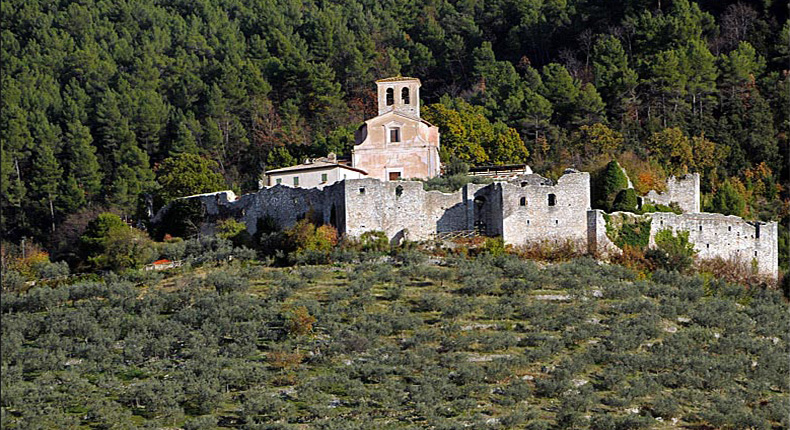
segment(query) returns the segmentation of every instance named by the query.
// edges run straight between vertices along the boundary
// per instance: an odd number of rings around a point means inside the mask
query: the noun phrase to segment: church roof
[[[342,164],[322,161],[315,161],[311,162],[267,171],[266,174],[269,175],[275,173],[288,173],[296,171],[320,169],[342,168],[358,172],[367,175],[367,173],[363,170]]]
[[[421,122],[431,127],[436,127],[432,123],[420,117],[408,115],[394,110],[390,110],[374,117],[370,118],[363,123],[359,128],[360,129],[367,126],[366,123],[379,118],[390,114],[415,121]]]
[[[420,82],[419,78],[409,77],[396,76],[396,77],[383,78],[383,79],[376,80],[376,83],[390,82],[409,81],[417,81],[419,84]]]

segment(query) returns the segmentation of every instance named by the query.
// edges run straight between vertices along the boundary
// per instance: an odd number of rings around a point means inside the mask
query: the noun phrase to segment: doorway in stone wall
[[[485,213],[487,208],[486,207],[487,199],[482,196],[476,196],[474,200],[474,229],[481,235],[487,235],[487,227]]]
[[[339,223],[338,216],[335,203],[334,205],[333,203],[330,210],[330,222],[331,226],[338,230]]]

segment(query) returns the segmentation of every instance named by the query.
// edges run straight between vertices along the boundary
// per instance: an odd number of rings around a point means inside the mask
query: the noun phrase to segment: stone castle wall
[[[245,223],[250,234],[256,234],[259,222],[269,218],[281,229],[291,227],[299,220],[309,216],[322,223],[336,226],[342,235],[345,224],[345,189],[341,182],[321,189],[313,188],[294,188],[279,185],[262,189],[256,193],[247,194],[237,198],[231,190],[185,197],[184,200],[197,200],[201,202],[205,219],[200,227],[201,233],[212,234],[217,221],[228,218],[234,218]],[[152,220],[154,224],[160,222],[171,206],[167,206],[158,212]]]
[[[402,239],[415,240],[426,240],[431,238],[437,233],[473,229],[476,210],[474,201],[475,196],[489,193],[488,186],[470,185],[454,193],[444,193],[437,191],[424,191],[422,182],[410,181],[382,182],[375,179],[345,180],[345,197],[346,209],[345,232],[351,236],[358,236],[367,231],[375,230],[382,231],[392,240],[397,241]]]
[[[778,224],[774,222],[766,223],[745,221],[740,217],[709,213],[683,214],[679,215],[671,213],[654,213],[648,215],[652,217],[650,245],[655,245],[655,235],[659,230],[670,229],[676,232],[681,231],[688,231],[690,241],[698,252],[697,256],[703,259],[720,258],[737,260],[749,264],[756,264],[758,273],[775,278],[778,277]]]
[[[588,252],[592,254],[604,257],[608,257],[621,252],[620,248],[615,245],[609,238],[606,233],[606,220],[604,216],[605,211],[598,209],[587,211],[587,240]]]
[[[422,182],[412,181],[383,182],[372,178],[341,181],[321,189],[274,186],[238,198],[229,191],[192,196],[185,199],[197,199],[202,203],[205,216],[202,232],[211,233],[217,221],[231,217],[245,222],[249,233],[254,235],[261,220],[271,218],[280,229],[291,227],[299,220],[308,216],[318,222],[335,226],[340,234],[356,237],[368,231],[383,231],[394,244],[404,239],[416,241],[432,239],[438,233],[476,229],[486,236],[501,236],[506,244],[523,245],[547,240],[556,242],[573,241],[595,255],[606,256],[621,252],[606,235],[606,223],[603,211],[590,209],[590,174],[572,171],[560,177],[556,184],[537,175],[526,175],[514,181],[480,185],[470,184],[455,192],[424,191]],[[748,264],[755,264],[759,273],[776,278],[778,274],[778,223],[747,222],[738,217],[695,212],[680,214],[660,212],[633,216],[651,218],[650,244],[655,245],[655,236],[660,230],[686,231],[700,258],[738,259]],[[696,175],[675,181],[666,194],[670,196],[681,196],[678,202],[691,210],[700,178]],[[164,208],[151,221],[158,222],[169,208]]]
[[[548,240],[553,241],[563,241],[568,240],[587,243],[587,212],[590,208],[590,177],[588,173],[573,172],[564,174],[555,184],[531,184],[527,182],[501,183],[502,192],[503,239],[507,244],[525,245],[531,242]]]
[[[643,200],[668,206],[673,202],[677,204],[684,213],[699,213],[701,209],[700,184],[700,176],[697,172],[680,177],[670,177],[667,182],[667,191],[663,193],[658,193],[653,190],[649,191]]]

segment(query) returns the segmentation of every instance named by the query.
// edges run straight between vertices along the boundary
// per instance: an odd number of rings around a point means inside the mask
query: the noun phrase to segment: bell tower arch
[[[420,118],[420,102],[419,92],[421,85],[420,79],[408,77],[392,77],[376,81],[378,89],[378,115],[393,111],[400,114],[416,118]]]

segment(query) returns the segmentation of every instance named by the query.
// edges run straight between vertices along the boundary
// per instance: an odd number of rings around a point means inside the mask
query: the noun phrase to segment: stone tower
[[[407,77],[392,77],[376,81],[378,93],[378,116],[391,111],[407,116],[416,118],[420,118],[420,89],[421,83],[419,79]]]

